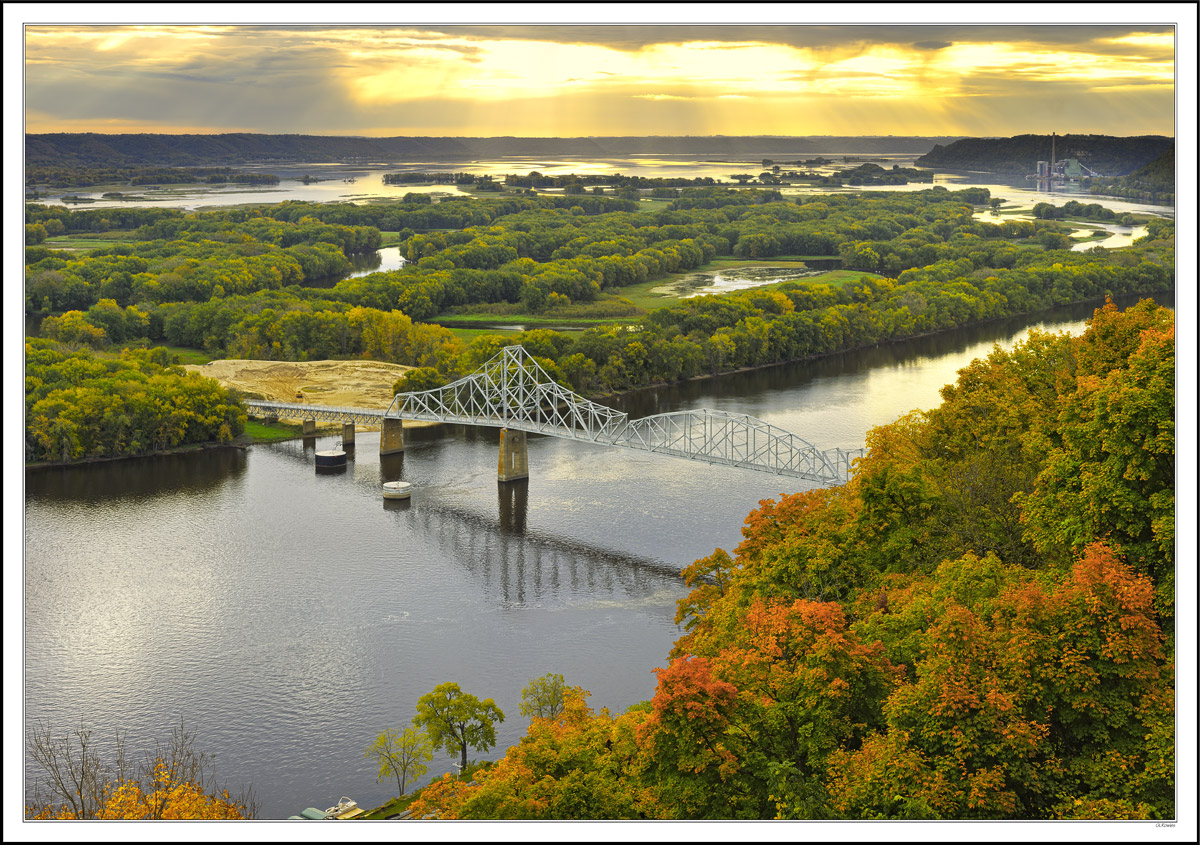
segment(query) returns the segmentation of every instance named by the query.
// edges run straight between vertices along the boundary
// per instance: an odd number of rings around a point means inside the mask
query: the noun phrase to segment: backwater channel
[[[333,447],[335,436],[25,473],[25,720],[45,719],[64,731],[84,720],[106,746],[114,729],[126,730],[132,747],[166,737],[182,717],[229,785],[253,784],[264,818],[283,818],[308,806],[330,807],[344,794],[370,809],[395,796],[395,782],[380,784],[363,751],[383,728],[402,729],[412,717],[418,697],[447,680],[482,698],[491,696],[506,714],[495,749],[470,756],[495,759],[522,736],[527,723],[517,711],[522,687],[551,671],[592,692],[591,703],[618,711],[654,695],[655,676],[679,632],[673,620],[677,600],[686,594],[679,570],[718,547],[733,551],[744,517],[761,500],[804,489],[805,482],[636,452],[530,436],[530,480],[503,485],[496,482],[497,431],[447,426],[408,430],[406,454],[380,459],[377,433],[360,431],[354,457],[343,475],[317,475],[313,451]],[[747,413],[801,435],[823,449],[861,447],[867,429],[940,402],[938,391],[969,361],[1025,336],[1030,327],[1080,332],[1095,306],[1085,305],[824,358],[634,393],[613,400],[633,417],[699,406]],[[410,502],[384,502],[379,484],[398,478],[414,483]],[[453,768],[448,755],[438,752],[423,783]],[[26,757],[27,792],[37,770]]]

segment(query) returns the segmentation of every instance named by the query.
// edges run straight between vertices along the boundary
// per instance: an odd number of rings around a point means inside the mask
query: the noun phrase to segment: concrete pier
[[[311,436],[315,436],[317,432],[315,419],[304,419],[302,422],[302,434],[307,437]]]
[[[345,422],[342,428],[342,442],[343,448],[353,447],[355,443],[355,424],[352,422]]]
[[[528,460],[526,436],[525,431],[501,429],[500,434],[498,469],[498,480],[504,482],[528,478]]]
[[[403,452],[405,448],[403,436],[403,424],[401,419],[384,417],[382,421],[380,440],[380,455],[386,455]]]

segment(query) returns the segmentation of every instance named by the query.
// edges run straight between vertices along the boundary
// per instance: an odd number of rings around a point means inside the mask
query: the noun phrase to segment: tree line
[[[276,184],[281,180],[275,174],[242,172],[229,167],[189,168],[138,166],[77,166],[57,164],[30,166],[25,170],[25,186],[45,185],[51,187],[84,187],[124,183],[133,185],[206,183],[211,184],[234,183],[263,184]]]
[[[247,410],[238,395],[212,379],[185,372],[164,349],[124,349],[117,355],[97,355],[86,347],[70,349],[50,339],[27,338],[25,346],[25,451],[27,460],[63,461],[143,455],[187,444],[228,443],[243,432]]]

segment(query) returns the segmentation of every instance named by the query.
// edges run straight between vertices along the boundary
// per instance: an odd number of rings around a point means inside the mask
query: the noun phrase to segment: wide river
[[[310,805],[325,808],[347,794],[369,809],[395,795],[395,782],[379,784],[363,751],[383,728],[404,728],[419,697],[446,680],[496,702],[507,715],[494,750],[471,757],[498,758],[527,726],[517,709],[527,681],[553,671],[592,692],[591,703],[618,711],[654,695],[655,676],[679,632],[673,621],[683,567],[719,547],[733,550],[745,515],[761,500],[806,487],[803,481],[544,437],[529,437],[530,480],[501,486],[496,480],[497,431],[435,426],[407,432],[407,453],[380,460],[377,433],[360,432],[355,457],[343,475],[317,475],[312,452],[333,446],[334,437],[25,473],[25,719],[45,719],[63,730],[84,720],[105,741],[118,726],[136,744],[165,736],[182,717],[230,785],[253,783],[264,818],[283,818]],[[799,434],[824,449],[861,447],[867,429],[940,402],[938,391],[966,362],[1025,336],[1031,326],[1079,333],[1091,305],[881,347],[622,397],[620,404],[634,416],[702,406],[744,412]],[[401,477],[416,485],[410,502],[383,502],[379,483]],[[439,751],[425,780],[451,769],[451,758]]]
[[[485,160],[429,161],[351,166],[334,163],[270,163],[241,169],[274,173],[282,179],[276,186],[207,185],[178,185],[159,188],[122,187],[119,192],[135,196],[131,199],[104,198],[113,189],[51,189],[36,202],[51,205],[63,204],[63,195],[86,199],[84,203],[67,203],[76,208],[147,206],[175,207],[193,210],[242,204],[299,201],[364,203],[383,198],[398,199],[409,193],[425,193],[437,196],[464,195],[454,184],[384,184],[384,175],[403,172],[445,172],[495,176],[498,180],[509,174],[525,175],[535,171],[548,176],[581,175],[710,178],[730,185],[732,173],[760,173],[762,160],[728,160],[690,155],[643,155],[600,159],[581,157],[536,158],[515,156]],[[1049,192],[1024,178],[983,172],[935,171],[933,183],[910,183],[906,185],[829,188],[802,183],[778,188],[787,196],[868,191],[922,191],[936,185],[955,190],[971,187],[987,187],[993,197],[1004,197],[1011,204],[1030,207],[1039,202],[1061,205],[1072,199],[1086,203],[1100,201],[1119,215],[1128,212],[1174,217],[1174,207],[1097,197],[1081,191],[1078,185],[1061,185]],[[801,169],[828,174],[866,162],[878,163],[885,168],[915,166],[915,157],[910,153],[855,155],[852,162],[841,162],[845,150],[819,153],[764,154],[788,170],[797,159],[824,157],[837,163]],[[305,175],[315,177],[320,181],[302,182]]]

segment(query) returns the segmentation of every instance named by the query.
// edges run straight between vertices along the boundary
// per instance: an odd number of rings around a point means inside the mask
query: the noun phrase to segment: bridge
[[[502,350],[470,375],[437,389],[396,394],[387,410],[319,406],[251,400],[247,402],[252,414],[305,420],[305,433],[315,433],[316,420],[343,422],[343,443],[353,443],[354,424],[382,427],[380,454],[403,451],[402,420],[440,422],[501,428],[498,476],[501,482],[528,477],[526,433],[533,433],[799,478],[823,485],[843,484],[849,477],[852,461],[862,456],[865,450],[821,450],[799,436],[748,415],[705,409],[673,412],[633,419],[623,412],[591,401],[559,385],[522,346],[511,346]]]

